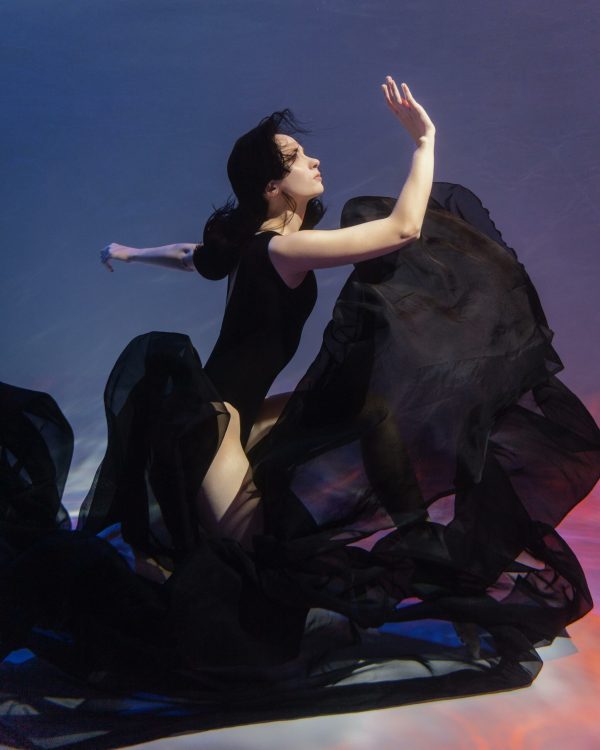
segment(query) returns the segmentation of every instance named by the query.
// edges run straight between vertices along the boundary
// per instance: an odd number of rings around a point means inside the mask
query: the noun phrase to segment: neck
[[[269,230],[278,231],[284,235],[290,234],[299,231],[304,219],[306,208],[306,204],[301,204],[296,206],[296,211],[287,210],[274,215],[269,215],[260,227],[261,231],[265,231]]]

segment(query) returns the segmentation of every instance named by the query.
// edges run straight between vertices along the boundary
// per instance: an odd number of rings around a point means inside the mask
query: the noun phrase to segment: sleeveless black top
[[[298,287],[290,289],[272,265],[268,251],[268,242],[278,232],[268,231],[254,236],[243,249],[237,269],[229,277],[227,303],[219,337],[205,366],[205,371],[223,399],[236,407],[240,413],[242,442],[246,441],[264,399],[279,372],[286,366],[296,352],[304,325],[316,302],[317,290],[315,275],[311,270]]]

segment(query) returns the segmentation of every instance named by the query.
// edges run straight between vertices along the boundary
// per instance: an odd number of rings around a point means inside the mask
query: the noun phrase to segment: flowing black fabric
[[[228,416],[219,394],[185,335],[152,333],[133,340],[116,363],[105,392],[109,429],[108,452],[81,514],[78,532],[47,529],[28,545],[7,544],[0,580],[0,626],[5,652],[23,645],[40,656],[18,664],[10,658],[2,666],[5,694],[22,703],[21,680],[29,680],[28,701],[50,722],[1,718],[15,745],[43,747],[51,725],[66,733],[55,747],[107,748],[179,731],[379,707],[521,687],[532,683],[542,664],[535,647],[548,644],[593,606],[583,570],[554,527],[594,486],[600,471],[600,432],[584,406],[555,376],[562,366],[551,344],[552,336],[531,280],[475,195],[459,185],[435,183],[420,239],[382,258],[356,265],[338,298],[320,350],[274,428],[249,454],[266,524],[249,553],[233,540],[211,538],[198,521],[193,499],[227,426]],[[392,199],[365,197],[347,203],[341,222],[348,225],[387,216]],[[29,512],[7,482],[2,530],[4,540]],[[162,582],[138,574],[142,558],[173,573]],[[60,687],[67,704],[44,704],[49,685]],[[12,442],[11,455],[26,463],[28,441]],[[55,515],[59,487],[44,518]],[[8,477],[16,462],[3,459]],[[57,447],[67,434],[55,433]]]
[[[28,547],[35,539],[56,528],[71,528],[67,511],[60,503],[73,453],[73,434],[69,424],[51,396],[2,383],[0,390],[0,527],[0,544],[14,553]]]

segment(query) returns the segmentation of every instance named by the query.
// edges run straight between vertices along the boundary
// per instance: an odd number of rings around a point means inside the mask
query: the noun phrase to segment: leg
[[[267,434],[277,421],[292,393],[287,391],[286,393],[277,394],[265,399],[255,422],[252,427],[248,440],[245,447],[246,451],[250,450],[255,445]]]
[[[366,401],[362,419],[371,420],[375,423],[361,438],[362,454],[366,473],[382,504],[395,521],[408,523],[427,519],[426,506],[405,444],[400,434],[394,419],[385,400],[371,395]]]
[[[197,499],[197,507],[200,521],[211,534],[234,538],[244,546],[250,547],[252,536],[262,530],[262,508],[260,497],[252,478],[252,471],[240,441],[240,420],[238,411],[230,403],[225,403],[230,419],[225,435],[217,452],[206,474]]]

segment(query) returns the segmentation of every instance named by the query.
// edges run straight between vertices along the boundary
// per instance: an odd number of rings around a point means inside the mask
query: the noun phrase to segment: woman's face
[[[281,190],[295,199],[306,200],[316,197],[322,194],[324,190],[323,182],[319,170],[319,160],[304,153],[304,149],[293,137],[282,134],[275,134],[275,140],[287,162],[288,174],[281,180],[277,181],[280,186]]]

